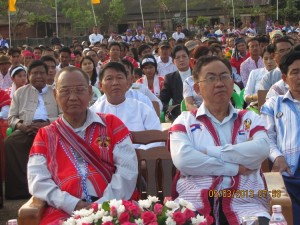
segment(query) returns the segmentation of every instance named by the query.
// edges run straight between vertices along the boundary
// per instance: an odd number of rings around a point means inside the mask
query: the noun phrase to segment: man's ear
[[[103,92],[103,86],[102,81],[99,81],[98,83],[98,87],[101,92]]]
[[[287,75],[288,74],[282,74],[282,79],[286,84]]]

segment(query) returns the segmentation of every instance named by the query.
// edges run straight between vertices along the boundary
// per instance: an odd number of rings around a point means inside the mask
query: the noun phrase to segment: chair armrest
[[[270,200],[270,213],[272,213],[272,206],[275,205],[281,205],[282,209],[282,212],[289,225],[293,225],[293,215],[292,202],[288,193],[285,186],[281,173],[277,172],[265,172],[264,175],[266,182],[267,188],[269,192]]]
[[[39,225],[42,215],[46,207],[46,202],[35,197],[31,197],[24,205],[22,205],[18,212],[18,224],[21,225]]]

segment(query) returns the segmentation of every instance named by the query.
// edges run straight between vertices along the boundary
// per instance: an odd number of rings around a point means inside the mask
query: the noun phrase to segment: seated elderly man
[[[262,117],[268,125],[266,126],[270,144],[270,153],[269,158],[273,163],[272,171],[277,172],[281,172],[283,176],[287,190],[292,199],[294,224],[298,224],[300,220],[300,204],[299,200],[300,190],[300,163],[299,159],[300,155],[299,132],[300,94],[300,85],[299,81],[300,71],[300,51],[292,51],[282,58],[279,66],[282,73],[282,80],[289,86],[287,93],[283,95],[280,95],[269,98],[265,104],[263,105],[261,111]]]
[[[29,65],[28,70],[29,84],[19,88],[14,94],[12,100],[8,117],[8,124],[14,131],[5,141],[5,197],[8,199],[29,198],[26,170],[29,152],[36,134],[39,129],[40,128],[50,124],[50,123],[58,118],[60,111],[55,100],[52,87],[46,84],[48,69],[47,65],[40,61],[34,61]]]
[[[122,120],[127,127],[131,131],[154,130],[161,130],[161,127],[159,119],[154,110],[144,103],[132,98],[126,98],[125,94],[128,88],[128,84],[127,73],[124,66],[122,64],[115,62],[110,62],[104,66],[99,76],[99,87],[104,94],[105,92],[106,98],[101,101],[97,101],[91,108],[92,111],[97,112],[109,113],[113,114]]]
[[[258,216],[260,225],[267,225],[270,217],[268,199],[258,196],[258,191],[266,189],[263,178],[260,172],[261,163],[268,157],[269,151],[268,138],[262,121],[259,116],[251,111],[237,110],[231,105],[230,100],[234,85],[230,63],[215,56],[208,56],[199,59],[193,71],[193,77],[195,81],[194,87],[197,93],[203,97],[203,102],[199,108],[193,111],[182,113],[174,122],[170,131],[170,149],[173,162],[181,174],[176,187],[179,197],[192,202],[195,208],[199,210],[201,214],[213,216],[216,224],[225,225],[240,225],[243,216],[249,215]]]
[[[59,224],[57,220],[62,220],[70,216],[73,210],[78,210],[87,207],[94,201],[101,203],[108,200],[115,199],[129,199],[133,192],[136,184],[137,174],[137,161],[136,154],[130,139],[130,134],[127,128],[119,119],[112,115],[98,114],[94,113],[87,108],[92,95],[92,88],[89,84],[89,76],[75,67],[68,67],[61,70],[56,77],[55,84],[56,88],[54,94],[58,104],[61,108],[64,115],[49,126],[40,129],[34,141],[30,154],[28,166],[28,175],[29,189],[31,194],[47,202],[48,206],[41,220],[41,225],[52,224]]]

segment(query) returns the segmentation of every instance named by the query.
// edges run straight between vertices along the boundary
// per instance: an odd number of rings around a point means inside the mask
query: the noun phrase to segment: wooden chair
[[[138,189],[142,199],[146,199],[148,195],[153,195],[157,196],[162,203],[166,196],[170,196],[171,192],[172,183],[172,179],[175,173],[175,168],[172,162],[171,156],[166,146],[168,138],[168,130],[163,131],[151,130],[146,130],[148,131],[131,132],[132,136],[132,140],[134,144],[146,144],[158,142],[164,142],[165,146],[154,147],[146,150],[142,150],[136,149],[138,159],[139,167],[139,174],[137,184]]]

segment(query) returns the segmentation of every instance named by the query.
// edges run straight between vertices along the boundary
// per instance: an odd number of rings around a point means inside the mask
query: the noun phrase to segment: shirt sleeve
[[[225,162],[220,159],[204,154],[193,146],[187,134],[182,132],[172,132],[170,135],[170,149],[173,162],[177,169],[184,175],[188,175],[211,176],[209,175],[216,176],[233,176],[237,175],[239,167],[237,163],[231,163]]]
[[[14,130],[16,125],[19,121],[22,121],[19,118],[19,103],[18,96],[16,94],[18,93],[14,93],[10,107],[9,113],[8,116],[8,123],[10,127]]]
[[[245,61],[241,64],[240,69],[240,73],[242,80],[244,86],[248,85],[247,84],[248,75],[247,77],[247,75],[248,73],[246,61]]]
[[[272,84],[270,80],[272,70],[271,72],[266,73],[262,78],[260,82],[260,85],[259,90],[269,90],[271,88]]]
[[[9,106],[7,104],[5,107],[4,105],[1,109],[0,114],[0,119],[7,119],[9,110]]]
[[[51,206],[58,209],[62,210],[71,215],[77,204],[80,199],[77,198],[71,195],[67,192],[63,191],[57,186],[53,180],[51,175],[47,167],[47,162],[45,157],[40,155],[32,155],[29,159],[27,170],[28,182],[29,190],[30,194],[47,202]]]
[[[274,109],[273,109],[275,101],[275,98],[271,98],[262,106],[261,115],[262,119],[266,122],[266,128],[268,136],[268,138],[270,146],[270,152],[269,159],[273,162],[279,156],[283,156],[283,155],[279,150],[277,146],[277,135],[276,126],[273,114]]]
[[[184,98],[189,97],[193,97],[193,86],[190,85],[187,80],[188,78],[183,82],[183,96]]]
[[[130,199],[136,186],[136,184],[138,173],[138,163],[136,153],[129,136],[120,143],[115,146],[113,152],[113,157],[116,168],[116,172],[113,175],[111,181],[106,188],[102,197],[96,202],[101,203],[113,199],[126,199],[126,200]]]
[[[253,170],[260,168],[261,164],[269,155],[269,148],[268,137],[264,127],[264,123],[262,119],[258,115],[252,120],[253,126],[250,132],[254,132],[250,140],[245,142],[234,144],[227,144],[223,146],[207,146],[207,154],[222,160],[222,161],[226,162],[239,164]]]
[[[247,96],[255,94],[255,84],[256,86],[255,73],[253,69],[250,73],[248,81],[245,87],[244,95],[244,99],[245,101]]]

